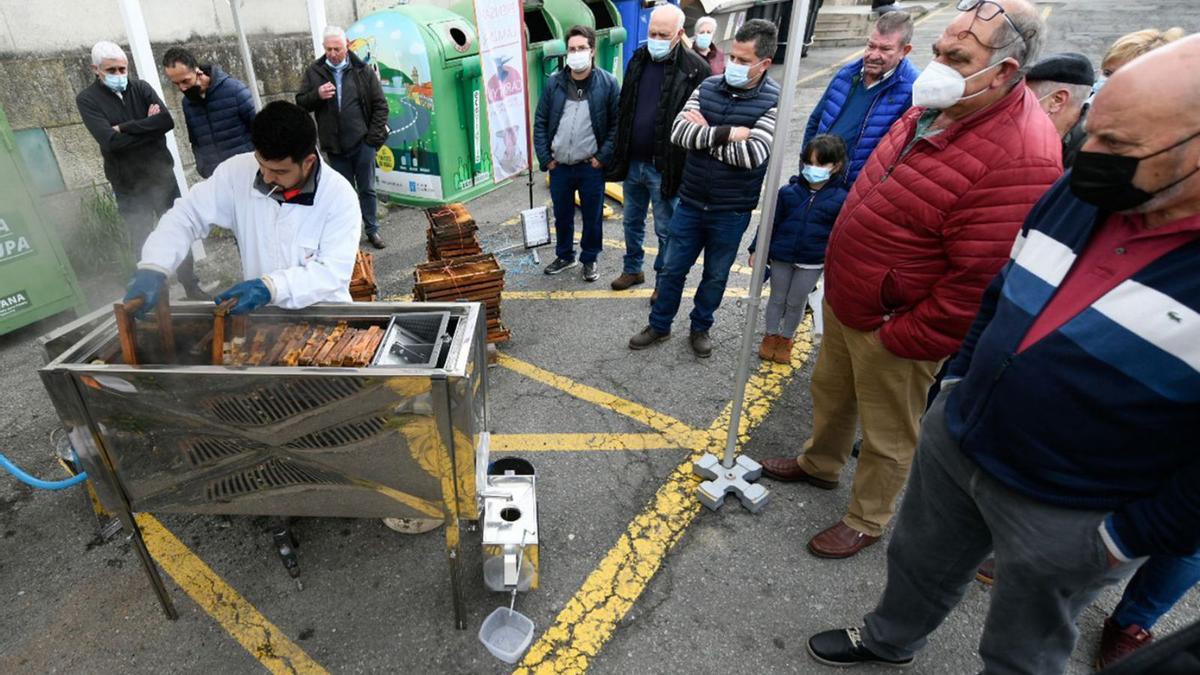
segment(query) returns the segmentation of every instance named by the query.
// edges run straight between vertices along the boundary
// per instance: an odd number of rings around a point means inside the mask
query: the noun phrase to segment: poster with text
[[[523,38],[523,8],[520,0],[475,0],[476,24],[479,32],[481,64],[490,134],[488,141],[492,157],[493,182],[499,183],[527,169],[529,165],[527,115],[528,96],[526,92],[525,53]]]

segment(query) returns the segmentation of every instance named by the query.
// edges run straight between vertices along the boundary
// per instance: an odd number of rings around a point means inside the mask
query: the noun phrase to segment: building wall
[[[15,131],[43,129],[66,188],[44,197],[49,220],[55,223],[68,247],[81,221],[81,202],[98,190],[108,189],[97,144],[83,126],[74,103],[75,95],[94,80],[90,68],[90,47],[99,40],[115,41],[129,52],[118,0],[0,0],[0,103]],[[304,68],[313,58],[306,0],[246,0],[239,6],[263,100],[291,99],[298,89]],[[192,50],[202,62],[214,62],[238,79],[246,79],[227,0],[140,0],[155,59],[171,46],[182,45]],[[362,16],[399,3],[389,0],[325,0],[327,23],[347,27]],[[197,180],[180,104],[182,97],[159,72],[167,104],[176,123],[175,135],[190,183]],[[448,5],[450,0],[433,0],[429,4]]]

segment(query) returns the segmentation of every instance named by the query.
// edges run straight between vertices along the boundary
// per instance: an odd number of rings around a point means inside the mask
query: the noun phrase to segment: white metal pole
[[[323,32],[326,25],[326,12],[324,0],[307,0],[307,8],[311,35],[315,58],[318,58],[324,54],[323,39]]]
[[[161,99],[165,100],[157,68],[157,63],[152,51],[147,28],[144,19],[139,0],[119,0],[119,6],[134,63],[140,78],[151,86]],[[166,145],[173,160],[173,172],[181,195],[188,192],[188,186],[175,135],[173,132],[165,134]],[[202,260],[207,256],[202,239],[192,243],[191,249],[194,260]],[[176,120],[177,128],[182,120]]]
[[[140,5],[140,0],[120,0],[119,4],[131,54],[139,76],[153,88],[160,98],[164,98],[162,86],[158,75],[157,64],[152,51],[146,26]],[[187,193],[188,187],[174,132],[166,135],[167,147],[174,161],[173,171],[181,194]],[[178,128],[183,120],[176,120]]]
[[[811,0],[793,0],[785,64],[769,166],[764,186],[765,194],[757,237],[755,263],[753,267],[745,327],[735,376],[730,423],[722,465],[727,469],[732,468],[739,432],[740,420],[753,351],[765,269],[767,261],[779,185],[784,171],[797,164],[797,158],[785,155],[796,93],[806,21]]]
[[[229,0],[229,4],[236,31],[248,85],[251,92],[254,103],[256,109],[261,109],[262,103],[248,43],[241,21],[238,7],[241,0]]]

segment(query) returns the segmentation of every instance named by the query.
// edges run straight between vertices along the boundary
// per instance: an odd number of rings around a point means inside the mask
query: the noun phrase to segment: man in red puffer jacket
[[[833,489],[851,450],[858,421],[864,437],[847,516],[809,541],[812,554],[832,558],[849,557],[878,540],[895,511],[896,498],[908,476],[927,393],[941,362],[956,352],[979,307],[984,289],[1007,259],[1017,233],[1032,205],[1062,173],[1060,137],[1022,81],[1045,39],[1045,25],[1027,0],[981,2],[962,12],[934,45],[935,58],[913,85],[913,107],[893,125],[868,160],[834,226],[827,251],[823,341],[812,377],[813,434],[801,455],[763,460],[764,474],[777,480],[806,482],[820,488]]]

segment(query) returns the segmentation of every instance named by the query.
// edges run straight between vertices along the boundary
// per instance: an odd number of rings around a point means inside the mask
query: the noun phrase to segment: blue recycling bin
[[[662,4],[679,4],[679,0],[613,0],[621,17],[621,25],[625,27],[627,32],[627,37],[623,45],[623,54],[624,64],[627,65],[635,50],[647,41],[648,26],[651,14],[655,7]]]

